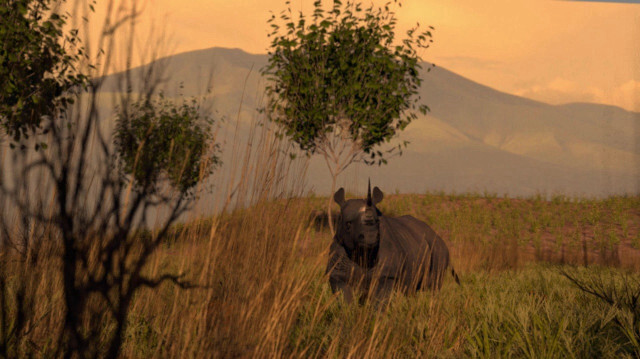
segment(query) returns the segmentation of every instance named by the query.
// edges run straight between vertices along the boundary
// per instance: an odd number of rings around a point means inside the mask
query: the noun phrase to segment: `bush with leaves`
[[[76,29],[65,31],[68,16],[58,11],[65,0],[3,0],[0,4],[0,67],[0,125],[16,143],[40,130],[44,117],[55,117],[59,111],[63,110],[74,100],[69,92],[74,88],[85,84],[87,77],[76,71],[76,64],[84,55]]]
[[[291,7],[280,15],[280,19],[284,24],[280,25],[274,15],[269,21],[273,30],[268,65],[261,71],[271,80],[266,89],[270,99],[265,110],[271,119],[282,127],[284,133],[309,155],[319,153],[324,157],[332,177],[332,192],[335,191],[336,179],[352,162],[360,161],[370,164],[387,162],[384,156],[395,149],[380,151],[379,145],[388,142],[417,117],[417,111],[426,114],[428,107],[419,103],[418,91],[422,82],[420,75],[420,58],[417,49],[430,47],[433,27],[417,34],[417,27],[409,30],[405,39],[397,43],[395,34],[396,18],[389,1],[382,7],[363,8],[361,3],[335,1],[329,11],[324,10],[320,1],[315,1],[311,20],[301,12],[297,20],[293,17]]]
[[[119,161],[121,171],[130,176],[138,190],[147,193],[154,193],[158,191],[158,185],[166,179],[172,187],[182,192],[187,192],[204,177],[208,176],[220,162],[218,155],[220,144],[213,144],[211,129],[214,121],[209,117],[202,118],[199,105],[195,99],[177,104],[161,95],[156,99],[147,99],[134,102],[127,108],[120,109],[117,115],[114,141]]]
[[[116,57],[133,58],[139,12],[136,1],[104,0],[106,12],[92,58],[85,57],[77,43],[75,30],[65,35],[65,17],[55,14],[63,0],[7,0],[0,2],[0,125],[21,146],[38,142],[45,131],[47,148],[36,152],[29,148],[0,157],[0,357],[60,357],[71,358],[120,357],[133,300],[142,288],[156,288],[167,281],[181,288],[192,288],[198,284],[184,278],[185,273],[170,269],[153,275],[147,272],[150,259],[167,238],[178,218],[192,208],[197,191],[196,184],[212,172],[219,163],[219,146],[214,144],[211,129],[213,121],[196,100],[175,103],[156,95],[166,69],[162,62],[156,61],[154,44],[149,45],[153,55],[144,73],[133,71],[129,61],[123,71],[111,61]],[[125,104],[116,112],[118,123],[116,133],[104,125],[104,87],[109,78],[119,87],[110,94],[116,103]],[[43,269],[56,276],[47,295],[59,298],[40,316],[36,299],[44,294],[38,289]],[[92,2],[78,0],[69,18],[81,19],[92,10]],[[34,333],[50,329],[50,338],[38,342]],[[93,42],[88,34],[83,34],[87,50]],[[90,77],[90,86],[80,87]],[[22,237],[24,246],[15,246]],[[23,218],[17,225],[14,218]]]

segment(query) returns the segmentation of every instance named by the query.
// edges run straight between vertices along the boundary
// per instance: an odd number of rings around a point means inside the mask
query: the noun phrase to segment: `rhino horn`
[[[372,201],[371,190],[370,179],[369,177],[368,185],[368,189],[367,198],[366,202],[367,206],[372,206]]]

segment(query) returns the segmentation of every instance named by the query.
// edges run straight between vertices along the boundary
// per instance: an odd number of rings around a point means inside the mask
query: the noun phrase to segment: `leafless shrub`
[[[613,319],[616,325],[628,340],[636,356],[640,355],[640,275],[627,273],[617,274],[609,269],[602,269],[597,271],[591,270],[587,272],[586,270],[569,270],[563,267],[559,272],[583,292],[598,299],[617,310],[617,312]]]
[[[161,63],[153,62],[138,79],[131,70],[132,58],[138,53],[150,55],[147,61],[154,61],[159,54],[160,41],[154,51],[146,52],[134,49],[137,21],[141,13],[138,2],[109,0],[106,5],[107,12],[100,38],[93,44],[87,36],[84,43],[88,55],[85,62],[77,63],[78,71],[87,74],[91,80],[86,89],[75,89],[75,105],[58,109],[55,116],[43,116],[44,135],[35,136],[29,140],[46,142],[47,149],[32,151],[33,145],[9,152],[0,158],[3,173],[0,177],[0,205],[3,211],[0,226],[2,260],[0,268],[0,351],[6,357],[42,354],[69,357],[115,357],[119,355],[133,298],[141,288],[155,288],[167,281],[183,288],[193,288],[195,284],[184,279],[184,274],[171,271],[149,275],[143,273],[149,259],[166,238],[175,221],[192,206],[195,196],[194,185],[209,174],[216,161],[191,161],[188,154],[180,153],[184,166],[172,160],[172,171],[165,176],[154,175],[149,181],[141,178],[135,163],[124,173],[118,161],[122,156],[112,144],[112,117],[101,112],[105,99],[101,92],[106,76],[114,70],[113,64],[118,56],[123,56],[126,67],[117,78],[117,91],[112,99],[117,108],[119,121],[131,121],[139,114],[127,110],[137,103],[153,104],[164,75]],[[47,295],[58,295],[62,300],[40,315],[48,320],[59,315],[58,324],[50,337],[57,337],[55,343],[36,343],[29,335],[40,319],[37,303],[42,286],[39,280],[48,270],[56,275],[46,275],[52,286]],[[88,15],[89,2],[77,0],[74,7],[74,19]],[[159,150],[142,138],[133,156]],[[183,181],[180,177],[195,174],[197,180]],[[190,163],[196,163],[198,168],[179,171]],[[97,45],[96,51],[92,51],[91,45]]]

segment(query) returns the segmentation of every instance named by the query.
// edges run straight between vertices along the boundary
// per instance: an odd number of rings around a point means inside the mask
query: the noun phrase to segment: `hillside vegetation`
[[[419,357],[556,357],[636,357],[640,355],[640,299],[640,247],[640,197],[636,195],[589,199],[545,195],[511,198],[493,195],[432,193],[407,195],[394,194],[396,188],[408,185],[439,188],[428,180],[436,177],[463,192],[467,182],[492,190],[485,180],[508,192],[503,181],[520,183],[518,176],[548,179],[550,173],[532,167],[522,170],[499,160],[509,156],[475,146],[472,151],[449,149],[407,153],[381,168],[371,168],[373,183],[386,191],[380,210],[390,216],[410,214],[430,224],[450,246],[453,264],[462,279],[459,287],[449,278],[439,293],[424,292],[410,297],[394,296],[387,311],[379,311],[369,306],[347,306],[331,294],[325,272],[330,236],[324,212],[327,197],[316,197],[303,189],[311,187],[323,192],[314,182],[327,177],[302,157],[290,162],[286,143],[274,133],[275,129],[257,115],[245,122],[240,113],[222,129],[219,137],[227,141],[223,170],[216,172],[203,188],[201,199],[151,257],[142,270],[148,277],[167,278],[178,274],[184,289],[169,281],[140,290],[133,298],[127,315],[124,341],[120,351],[123,357],[233,358],[238,357],[352,357],[356,358]],[[25,238],[26,248],[0,250],[0,340],[0,350],[20,356],[54,357],[66,343],[63,336],[65,303],[63,293],[61,236],[54,220],[32,221],[16,213],[3,212],[10,226],[0,228],[5,235]],[[106,298],[87,292],[81,332],[105,344],[115,330]],[[143,251],[143,244],[153,233],[142,231],[125,243],[131,256]],[[88,253],[100,253],[102,232],[83,240],[96,248]],[[121,268],[109,268],[111,278],[119,276],[124,287],[131,280]],[[451,123],[443,131],[461,141],[469,139]],[[601,299],[578,288],[566,275],[598,292],[606,295]],[[93,274],[107,271],[87,257],[86,266]],[[481,159],[490,157],[501,172],[483,167]],[[481,169],[450,161],[452,157],[476,162]],[[466,177],[445,170],[446,165],[464,173]],[[395,166],[410,163],[414,173]],[[99,356],[107,350],[99,346],[94,352]],[[161,219],[161,212],[150,214],[151,218]],[[431,124],[418,122],[418,129]],[[81,271],[78,277],[91,275]]]
[[[78,2],[68,15],[57,15],[65,0],[21,0],[2,7],[17,20],[0,23],[5,45],[27,43],[26,50],[7,57],[20,70],[0,95],[2,125],[13,142],[0,142],[0,357],[137,358],[396,358],[461,357],[640,358],[640,146],[640,113],[594,104],[549,105],[496,91],[440,68],[418,71],[414,49],[392,48],[394,17],[378,16],[334,24],[344,37],[326,37],[337,46],[324,58],[293,48],[304,59],[290,63],[288,54],[280,60],[292,73],[271,73],[286,80],[324,68],[323,81],[349,80],[322,94],[315,78],[304,80],[296,96],[273,101],[273,88],[265,85],[267,55],[251,55],[237,49],[209,49],[158,59],[165,47],[163,30],[145,40],[135,30],[140,13],[135,1],[115,7],[110,1],[98,39],[80,37],[71,16],[86,14]],[[351,192],[363,190],[366,177],[387,193],[379,209],[388,216],[412,215],[432,226],[448,244],[461,285],[448,277],[440,291],[405,296],[395,293],[384,309],[368,303],[349,305],[331,293],[325,271],[333,224],[329,198],[313,194],[331,195],[325,163],[308,157],[334,139],[349,145],[325,148],[324,161],[337,154],[330,182]],[[361,151],[375,150],[379,165],[384,151],[407,139],[413,143],[385,167],[365,166]],[[369,44],[356,71],[349,40],[353,35]],[[354,26],[381,17],[390,23],[374,27],[384,32],[381,38]],[[306,60],[332,59],[336,51],[344,54],[332,70],[326,61],[308,66]],[[148,65],[130,69],[140,43]],[[281,104],[295,104],[301,98],[312,99],[294,112],[279,111]],[[288,23],[286,33],[304,40],[310,36],[294,31],[301,21]],[[325,137],[308,137],[306,115]],[[383,42],[394,55],[370,56]],[[346,104],[324,114],[315,112],[336,101]],[[308,49],[325,36],[325,21],[320,21],[320,37],[311,38]],[[274,42],[274,48],[293,46],[287,35]],[[418,48],[427,48],[428,30],[417,37]],[[394,135],[415,119],[416,125],[398,138]],[[360,81],[383,74],[384,80],[362,85]],[[39,64],[41,49],[56,55]],[[383,83],[395,84],[379,93],[369,92]],[[426,103],[404,102],[418,94]],[[409,116],[395,124],[387,122],[400,114]],[[313,18],[322,17],[318,0]],[[419,117],[404,112],[419,108]],[[343,171],[353,160],[361,163]],[[386,64],[382,70],[368,65]]]
[[[556,106],[501,92],[468,79],[437,65],[427,74],[430,63],[422,63],[423,84],[418,95],[431,110],[427,116],[421,115],[404,130],[397,143],[407,140],[411,142],[403,155],[390,161],[385,169],[386,173],[402,173],[402,176],[381,176],[378,169],[361,166],[348,170],[343,178],[359,177],[359,183],[365,183],[367,176],[377,180],[376,185],[405,193],[420,193],[428,189],[462,192],[487,191],[515,196],[532,196],[538,193],[554,194],[559,193],[575,196],[604,197],[612,195],[637,194],[640,190],[637,179],[640,175],[640,149],[635,145],[640,137],[640,113],[605,105],[585,103]],[[166,95],[183,94],[189,96],[205,93],[208,85],[203,79],[210,75],[215,79],[211,92],[215,109],[232,120],[250,121],[256,108],[263,106],[265,81],[260,75],[260,69],[267,64],[268,56],[263,54],[249,54],[240,49],[211,48],[171,56],[157,61],[173,77],[164,84]],[[330,181],[326,176],[326,163],[321,159],[312,159],[309,169],[309,184],[322,194],[330,192]],[[117,91],[117,76],[107,78],[104,91]],[[148,65],[131,70],[135,79],[149,69]],[[245,138],[250,130],[240,131],[240,137]],[[243,103],[243,112],[238,114],[238,103]],[[133,83],[134,89],[141,84]]]
[[[429,223],[451,245],[454,265],[461,276],[461,287],[448,278],[440,293],[421,293],[411,297],[394,296],[387,311],[378,311],[368,305],[347,306],[331,295],[324,272],[330,238],[322,212],[326,198],[313,197],[265,201],[215,217],[202,219],[174,228],[171,238],[154,256],[145,270],[151,273],[181,273],[198,288],[180,289],[168,283],[154,289],[145,289],[134,300],[122,353],[127,357],[503,357],[633,357],[640,354],[640,347],[633,309],[612,306],[579,290],[561,272],[566,271],[579,278],[600,280],[608,285],[640,282],[640,197],[615,197],[604,200],[575,200],[559,197],[547,202],[541,198],[509,199],[486,195],[388,195],[379,207],[387,215],[411,214]],[[10,285],[26,284],[37,295],[34,299],[37,321],[31,323],[28,335],[16,342],[24,355],[46,356],[60,322],[61,281],[48,267],[58,265],[55,248],[43,245],[30,254],[34,261],[14,261],[6,252],[3,261],[13,275],[6,279]]]

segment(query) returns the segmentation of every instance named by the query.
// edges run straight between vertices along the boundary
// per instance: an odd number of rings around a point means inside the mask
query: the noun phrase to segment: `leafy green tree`
[[[13,142],[25,147],[46,137],[47,148],[36,152],[28,148],[0,158],[0,255],[10,257],[15,250],[24,269],[42,265],[60,275],[60,299],[51,311],[60,322],[52,340],[37,344],[32,341],[34,332],[40,332],[39,324],[50,320],[36,314],[37,288],[20,284],[31,282],[29,269],[9,272],[11,267],[0,264],[0,357],[46,356],[71,358],[120,357],[133,298],[143,288],[155,288],[167,281],[186,289],[197,285],[171,270],[160,274],[146,274],[147,263],[157,249],[163,244],[179,217],[191,208],[196,195],[194,187],[217,167],[219,148],[210,132],[213,120],[195,101],[172,102],[158,95],[157,90],[162,80],[163,64],[153,60],[139,77],[127,62],[126,69],[111,76],[118,88],[111,95],[116,103],[123,104],[116,112],[117,126],[115,135],[105,124],[104,111],[100,111],[107,74],[115,72],[111,59],[121,56],[130,59],[134,53],[133,43],[140,38],[135,30],[140,14],[136,1],[105,0],[107,12],[90,62],[79,43],[77,31],[65,32],[67,17],[58,13],[65,0],[0,0],[0,135],[8,134]],[[80,19],[93,4],[91,0],[77,2],[70,18]],[[14,277],[18,272],[15,290],[1,279]],[[25,234],[33,230],[43,233],[39,240]],[[52,256],[59,256],[59,265],[50,267]],[[83,40],[87,49],[92,47],[89,35]],[[16,226],[13,218],[23,218],[22,225]],[[15,245],[23,237],[22,247]]]
[[[426,114],[428,107],[419,103],[418,91],[421,84],[418,49],[430,47],[432,26],[426,31],[418,32],[418,26],[409,30],[406,38],[396,42],[395,28],[397,21],[390,2],[381,7],[363,8],[361,3],[335,1],[329,11],[324,10],[320,1],[315,1],[313,14],[309,17],[302,13],[295,20],[288,0],[289,9],[279,16],[279,22],[274,14],[269,21],[273,30],[268,65],[261,71],[271,80],[266,90],[269,97],[266,111],[271,120],[280,125],[285,135],[291,139],[308,155],[318,153],[325,159],[332,178],[332,194],[335,190],[337,177],[353,162],[360,161],[369,164],[386,164],[385,156],[401,147],[385,151],[380,150],[380,146],[393,138],[421,113]],[[333,228],[329,201],[328,208],[329,222],[333,232]],[[402,5],[394,0],[393,4]]]
[[[74,100],[69,91],[86,82],[86,76],[77,72],[75,66],[84,55],[76,30],[64,31],[68,16],[58,11],[65,0],[2,0],[0,4],[0,125],[16,143],[41,129],[44,117],[55,117],[59,111],[64,109]]]
[[[175,103],[161,95],[157,98],[134,101],[127,109],[120,109],[117,115],[114,140],[121,170],[123,174],[130,177],[139,191],[151,194],[156,193],[165,178],[173,188],[186,193],[203,178],[207,177],[221,161],[218,156],[219,144],[214,143],[211,130],[213,119],[209,116],[201,117],[199,105],[195,98],[190,101],[183,100],[181,104]]]

